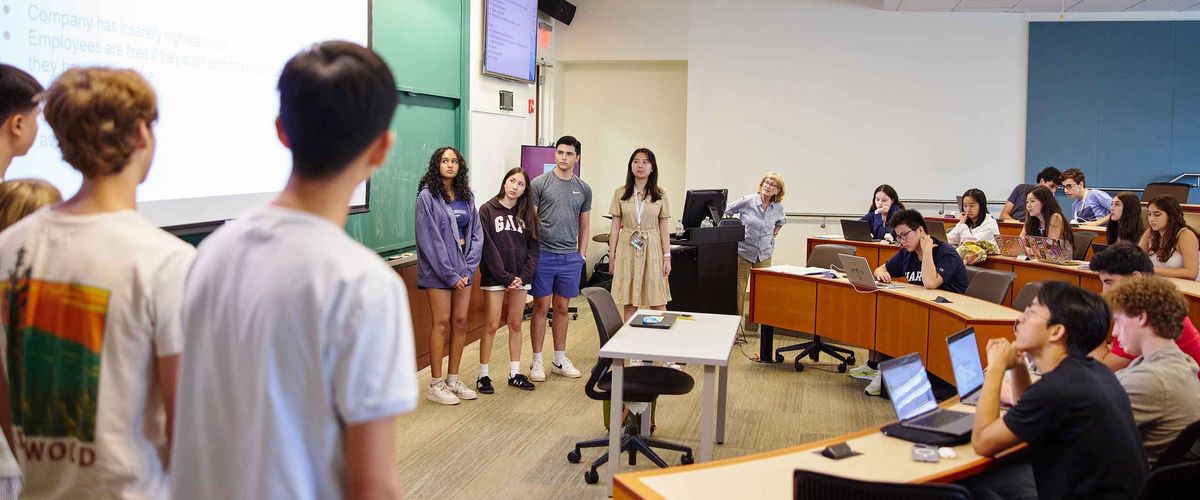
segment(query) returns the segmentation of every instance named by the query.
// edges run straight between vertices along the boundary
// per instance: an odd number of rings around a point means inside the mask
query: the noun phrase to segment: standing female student
[[[1039,185],[1028,193],[1026,199],[1026,217],[1021,236],[1034,236],[1068,240],[1072,238],[1071,229],[1062,213],[1061,207],[1055,199],[1051,191],[1045,187]]]
[[[1184,218],[1180,204],[1173,196],[1161,195],[1150,200],[1147,206],[1149,228],[1140,239],[1139,247],[1150,256],[1157,275],[1192,280],[1197,279],[1200,256],[1200,242],[1194,229],[1189,226]]]
[[[995,236],[999,231],[997,222],[988,214],[986,195],[979,189],[973,188],[966,191],[962,197],[962,203],[958,217],[959,221],[947,235],[948,243],[955,246],[972,241],[991,241],[995,244]]]
[[[426,173],[420,182],[416,210],[416,241],[418,249],[418,287],[428,291],[433,322],[430,340],[431,374],[433,378],[427,396],[429,400],[448,405],[458,404],[461,399],[475,399],[477,394],[459,380],[459,371],[466,335],[471,280],[481,259],[483,234],[468,179],[466,162],[460,152],[452,147],[441,147],[432,154]],[[441,363],[447,332],[451,333],[447,378],[443,379]]]
[[[513,168],[506,173],[498,194],[483,205],[479,210],[480,221],[483,226],[483,259],[481,265],[481,286],[484,291],[486,318],[486,327],[480,342],[480,370],[476,385],[478,391],[487,394],[493,393],[488,364],[491,356],[495,334],[499,327],[503,305],[507,301],[506,321],[508,328],[508,346],[510,358],[509,385],[524,390],[534,390],[534,384],[520,372],[521,342],[521,327],[526,299],[540,255],[537,237],[538,221],[533,212],[527,174],[522,168]]]
[[[1107,244],[1112,245],[1120,241],[1127,241],[1135,245],[1139,243],[1145,230],[1145,224],[1143,219],[1140,199],[1132,192],[1121,192],[1112,199],[1109,220],[1106,226]]]
[[[868,222],[874,239],[883,239],[890,229],[887,224],[895,214],[905,208],[894,188],[884,183],[875,189],[869,210],[860,220]]]
[[[645,147],[634,150],[629,160],[625,185],[614,192],[609,212],[613,216],[609,236],[609,270],[613,275],[612,294],[616,303],[624,305],[624,318],[627,322],[640,307],[664,311],[671,298],[668,277],[671,270],[670,240],[666,221],[671,217],[666,192],[658,186],[658,169],[654,153]]]

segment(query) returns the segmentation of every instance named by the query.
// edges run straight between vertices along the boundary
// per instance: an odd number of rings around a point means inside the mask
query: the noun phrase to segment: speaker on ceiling
[[[576,6],[568,1],[564,0],[538,0],[538,9],[555,19],[565,24],[569,25],[572,21],[576,11]]]

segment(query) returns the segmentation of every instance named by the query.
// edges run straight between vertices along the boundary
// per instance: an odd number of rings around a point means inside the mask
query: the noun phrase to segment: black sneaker
[[[531,391],[535,389],[536,387],[524,374],[516,374],[508,379],[508,385],[524,390]]]
[[[490,377],[484,376],[477,379],[476,384],[477,389],[480,393],[487,394],[494,394],[494,389],[492,385]]]

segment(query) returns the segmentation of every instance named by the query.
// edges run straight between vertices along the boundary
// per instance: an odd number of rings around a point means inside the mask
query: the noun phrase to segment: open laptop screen
[[[976,336],[972,327],[953,336],[948,339],[948,347],[959,398],[965,397],[976,390],[982,385],[984,374],[978,350]]]
[[[905,421],[936,409],[937,403],[931,391],[931,386],[920,358],[917,354],[913,353],[902,357],[887,361],[881,364],[881,370],[893,405],[899,419]]]

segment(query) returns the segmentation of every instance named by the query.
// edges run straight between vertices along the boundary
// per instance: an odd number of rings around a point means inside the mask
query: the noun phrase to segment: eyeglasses
[[[913,234],[916,230],[909,230],[909,231],[902,233],[898,232],[896,233],[897,237],[897,240],[901,242],[905,241],[909,235]]]
[[[1072,184],[1068,185],[1063,183],[1062,187],[1064,191],[1071,191],[1080,186],[1077,185],[1079,184]]]

